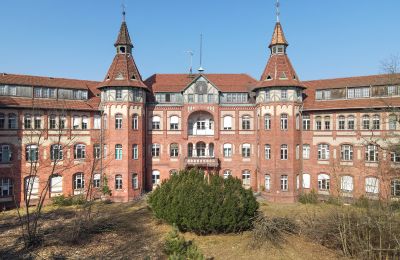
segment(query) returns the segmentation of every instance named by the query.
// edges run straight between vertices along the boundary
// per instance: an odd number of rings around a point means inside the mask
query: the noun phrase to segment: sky
[[[266,64],[269,54],[268,46],[276,20],[275,11],[275,0],[202,0],[198,1],[186,0],[114,0],[0,0],[0,72],[44,76],[72,78],[92,80],[103,80],[115,54],[114,44],[122,20],[121,9],[122,1],[126,6],[126,19],[134,47],[134,58],[144,79],[155,73],[187,73],[190,65],[190,60],[186,51],[194,50],[194,69],[199,68],[199,37],[203,33],[203,65],[206,73],[247,73],[258,80]],[[299,77],[305,80],[368,75],[382,73],[382,62],[391,56],[400,54],[399,12],[400,0],[281,0],[281,14],[280,18],[286,37],[289,42],[288,54]]]

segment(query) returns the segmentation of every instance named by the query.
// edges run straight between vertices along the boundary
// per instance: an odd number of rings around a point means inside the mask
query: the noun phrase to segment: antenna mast
[[[194,52],[191,50],[185,52],[190,56],[190,63],[189,74],[192,75],[193,71],[193,58]]]
[[[201,32],[200,37],[200,66],[198,70],[200,74],[201,73],[204,72],[204,68],[202,66],[202,51],[203,39],[203,35]]]
[[[279,0],[276,0],[276,15],[277,23],[281,22],[280,21],[280,4]]]

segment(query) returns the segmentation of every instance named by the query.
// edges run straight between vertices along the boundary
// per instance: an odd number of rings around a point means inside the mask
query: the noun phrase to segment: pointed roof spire
[[[275,45],[283,45],[287,46],[289,45],[286,39],[281,25],[279,21],[278,21],[275,26],[271,41],[269,48],[270,48]]]
[[[131,47],[131,48],[133,47],[127,26],[126,21],[126,14],[125,7],[126,6],[122,5],[122,13],[123,19],[118,36],[118,37],[114,45],[115,47],[119,45],[126,45]]]

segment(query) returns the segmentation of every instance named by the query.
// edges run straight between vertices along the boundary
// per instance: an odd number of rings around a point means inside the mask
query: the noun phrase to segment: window
[[[0,113],[0,129],[4,129],[5,125],[5,115],[2,113]]]
[[[298,114],[296,114],[296,123],[295,121],[296,130],[299,130],[300,128],[300,115]]]
[[[330,187],[330,176],[327,174],[319,174],[318,177],[318,190],[323,191],[329,191]]]
[[[151,149],[152,153],[152,157],[159,157],[160,155],[160,145],[158,144],[152,144],[152,151]]]
[[[243,116],[242,119],[242,129],[245,130],[250,130],[250,116]]]
[[[328,160],[329,158],[329,145],[327,144],[319,144],[318,147],[318,160]]]
[[[103,117],[103,128],[106,129],[108,128],[108,119],[107,114],[104,114]]]
[[[324,121],[325,126],[325,130],[330,130],[330,117],[329,116],[325,116]]]
[[[39,129],[43,128],[41,126],[41,116],[39,115],[35,115],[34,118],[34,129]]]
[[[214,95],[212,94],[208,94],[207,97],[207,102],[209,103],[213,103],[214,101]]]
[[[345,117],[343,116],[339,116],[338,121],[338,129],[340,130],[344,130],[345,128]]]
[[[122,188],[122,181],[123,183],[122,179],[122,176],[120,175],[116,175],[115,178],[115,189],[117,190],[121,190]]]
[[[115,117],[115,129],[122,129],[122,114],[116,114]]]
[[[227,116],[223,117],[223,129],[226,130],[232,130],[232,123],[233,119],[232,116]]]
[[[288,128],[288,115],[286,114],[282,114],[281,117],[280,122],[281,130],[287,130]]]
[[[391,181],[391,195],[395,197],[399,197],[400,195],[400,179],[394,179],[392,180]]]
[[[197,157],[203,157],[205,156],[206,148],[206,144],[203,142],[198,142],[196,145],[196,153]]]
[[[300,158],[300,146],[298,143],[295,148],[295,157],[298,161]]]
[[[133,159],[137,160],[138,158],[138,146],[137,144],[133,144],[132,147],[132,159]]]
[[[100,129],[101,127],[101,116],[99,115],[94,115],[94,123],[93,128],[96,129]]]
[[[204,102],[204,98],[203,94],[197,94],[197,99],[198,103],[203,103]]]
[[[281,145],[280,156],[281,160],[287,160],[288,158],[288,146],[286,144],[282,144],[284,145]]]
[[[59,129],[65,129],[66,123],[66,119],[64,115],[60,115],[59,118]]]
[[[251,182],[250,175],[250,171],[248,170],[244,170],[242,173],[242,183],[244,187],[250,187]]]
[[[138,189],[139,187],[138,174],[134,173],[132,175],[132,185],[133,189]]]
[[[250,144],[243,144],[242,147],[242,157],[243,157],[247,158],[250,157],[251,149],[251,148]]]
[[[137,130],[138,128],[138,116],[137,114],[133,114],[132,117],[132,129]]]
[[[57,128],[56,117],[57,119],[56,115],[52,114],[51,116],[50,114],[49,121],[49,128],[51,129],[55,129]]]
[[[364,87],[360,88],[348,88],[347,91],[347,98],[351,99],[354,98],[366,98],[370,96],[370,88],[368,87]]]
[[[155,130],[159,130],[160,128],[160,124],[161,118],[158,116],[153,116],[152,119],[152,129]]]
[[[368,177],[366,178],[365,179],[365,189],[366,193],[373,194],[378,194],[379,192],[379,179],[375,177]]]
[[[265,120],[264,122],[265,130],[270,130],[271,128],[271,116],[270,114],[266,114],[265,116]]]
[[[3,196],[12,196],[13,194],[13,183],[11,178],[1,178],[0,181],[0,197]]]
[[[115,147],[115,159],[118,160],[122,160],[122,145],[120,144],[116,144]]]
[[[157,170],[153,170],[152,173],[152,182],[153,186],[155,185],[159,185],[160,183],[160,172]]]
[[[179,153],[179,147],[177,143],[172,143],[170,146],[170,156],[173,157],[178,157]]]
[[[84,175],[83,173],[76,173],[73,177],[73,189],[75,190],[79,190],[84,189],[85,184]]]
[[[15,114],[12,113],[8,115],[8,128],[11,129],[17,129],[17,118],[16,114]]]
[[[396,130],[397,120],[397,116],[395,115],[390,115],[389,118],[389,130]]]
[[[365,156],[365,160],[369,162],[374,162],[378,161],[378,147],[375,145],[367,145],[366,147]]]
[[[363,115],[362,120],[362,127],[365,131],[366,130],[370,129],[370,117],[367,115]]]
[[[354,187],[353,182],[353,177],[351,176],[345,175],[347,176],[341,176],[341,191],[344,192],[352,192]]]
[[[266,101],[270,101],[271,95],[270,94],[270,90],[265,90],[265,99]]]
[[[348,115],[347,122],[347,127],[348,125],[347,129],[352,130],[356,129],[355,128],[355,121],[354,116],[350,115],[349,117]]]
[[[96,188],[100,188],[101,179],[101,175],[97,173],[96,172],[93,176],[93,187]]]
[[[303,144],[303,159],[309,159],[310,157],[310,145],[308,144]]]
[[[122,99],[122,89],[118,89],[120,88],[116,89],[116,99],[117,101],[121,101]]]
[[[3,145],[5,144],[1,145],[0,146],[0,163],[7,163],[11,161],[12,155],[11,150],[9,145]]]
[[[265,181],[264,186],[266,191],[270,191],[271,189],[271,176],[269,174],[265,174],[265,179],[264,179]]]
[[[303,130],[310,130],[311,120],[310,121],[310,116],[308,115],[303,115]]]
[[[353,159],[353,146],[351,145],[341,145],[341,160],[346,161],[352,161]]]
[[[194,95],[192,94],[188,94],[188,103],[194,103]]]
[[[280,187],[282,191],[288,191],[288,176],[286,175],[281,175],[280,182]]]
[[[93,154],[95,159],[100,159],[101,157],[101,148],[99,144],[94,144],[93,149]]]
[[[310,189],[311,185],[311,178],[310,174],[306,173],[303,173],[302,177],[303,187],[305,189]]]
[[[387,88],[388,96],[398,95],[397,94],[397,87],[395,86],[388,86]]]
[[[39,192],[39,178],[34,176],[30,176],[25,178],[25,192],[26,200],[31,199],[38,198]]]
[[[267,159],[267,160],[271,159],[271,146],[268,144],[266,144],[265,147],[265,159]]]
[[[54,174],[51,176],[50,183],[50,192],[53,193],[62,193],[63,191],[63,177],[60,175]]]
[[[178,130],[179,124],[179,117],[177,116],[171,116],[170,119],[170,130]]]
[[[381,129],[380,128],[380,116],[378,115],[374,115],[372,121],[372,129],[377,130]]]
[[[107,156],[107,146],[105,143],[103,146],[103,158],[106,158]]]
[[[232,144],[228,143],[227,143],[223,145],[223,154],[225,158],[231,157],[232,155]]]
[[[26,114],[24,117],[24,128],[27,129],[31,129],[32,127],[32,118],[30,114]]]
[[[225,179],[229,178],[230,175],[231,177],[231,170],[224,170],[223,177]]]
[[[320,116],[317,116],[315,119],[315,129],[318,130],[322,130],[322,120]]]
[[[84,129],[88,129],[88,120],[89,120],[87,116],[82,116],[81,129],[86,130]]]
[[[85,159],[86,155],[86,146],[82,144],[77,144],[76,146],[75,144],[74,151],[74,159]]]
[[[51,145],[50,150],[50,157],[52,161],[56,161],[63,160],[63,150],[61,145],[60,145],[54,144],[56,145]]]
[[[288,96],[287,94],[288,94],[286,89],[282,89],[281,92],[281,100],[287,100]]]
[[[77,115],[73,116],[73,129],[78,129],[80,124],[80,120],[79,116],[75,116]]]
[[[39,157],[39,153],[38,146],[36,145],[27,145],[25,151],[26,161],[33,162],[34,162],[38,161]]]

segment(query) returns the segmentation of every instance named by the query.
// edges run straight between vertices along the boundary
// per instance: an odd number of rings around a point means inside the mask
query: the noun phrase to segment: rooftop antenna
[[[280,16],[280,4],[279,0],[276,0],[276,15],[277,23],[281,22],[280,21],[280,18],[279,20]]]
[[[203,36],[204,35],[200,34],[200,66],[198,70],[200,74],[201,73],[204,72],[204,68],[202,66],[202,48]]]
[[[122,8],[123,22],[127,21],[126,20],[126,7],[124,1],[123,2],[121,6]]]
[[[194,52],[192,50],[189,50],[185,52],[190,56],[190,65],[189,74],[192,75],[193,71],[193,58]]]

